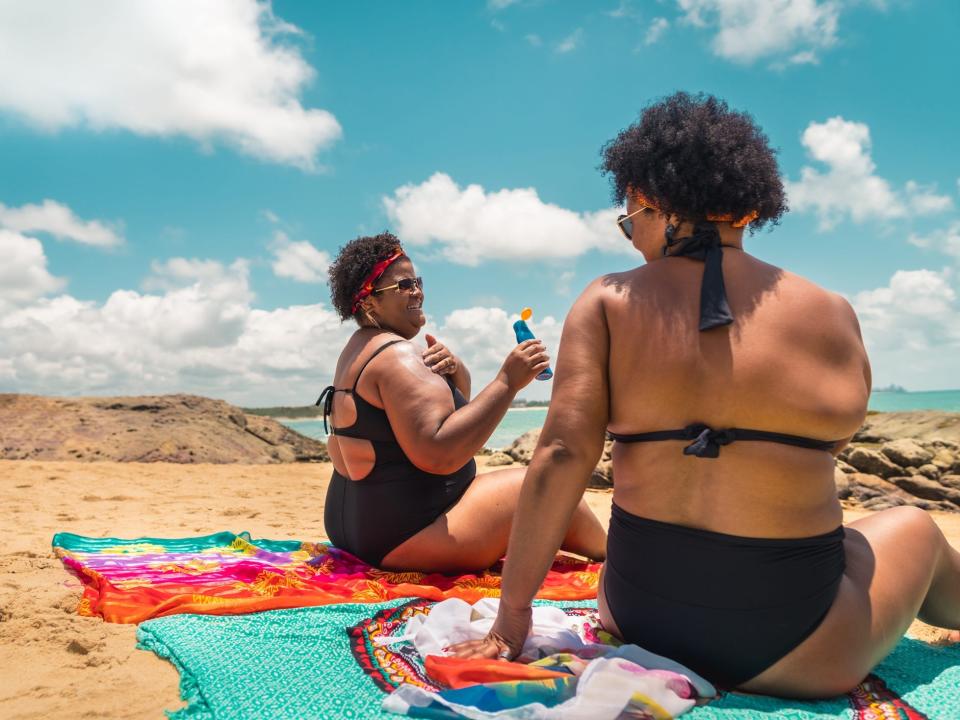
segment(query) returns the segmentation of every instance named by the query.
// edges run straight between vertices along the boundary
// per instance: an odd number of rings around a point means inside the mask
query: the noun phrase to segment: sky
[[[638,118],[643,106],[678,90],[711,93],[752,114],[777,150],[791,209],[777,228],[745,238],[746,250],[846,296],[858,312],[878,387],[895,382],[911,390],[960,388],[960,99],[955,91],[960,4],[950,0],[510,0],[312,3],[242,0],[93,0],[85,3],[0,1],[0,392],[99,395],[193,392],[249,406],[309,404],[331,379],[339,351],[352,329],[331,310],[325,270],[340,246],[356,236],[390,230],[398,235],[424,278],[429,329],[470,366],[476,388],[490,381],[514,342],[510,324],[522,307],[533,307],[532,329],[555,351],[566,311],[591,279],[643,263],[616,228],[609,183],[598,170],[601,146]],[[534,382],[520,396],[544,400],[551,384]]]

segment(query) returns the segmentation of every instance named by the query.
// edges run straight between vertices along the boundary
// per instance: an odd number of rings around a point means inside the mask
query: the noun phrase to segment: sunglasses
[[[628,240],[632,240],[633,224],[633,216],[637,215],[651,208],[648,206],[642,206],[641,208],[628,215],[622,214],[617,217],[617,224],[620,230]]]
[[[418,277],[414,278],[404,278],[392,285],[380,288],[374,288],[372,291],[373,294],[384,292],[388,290],[395,289],[401,292],[412,293],[415,288],[422,291],[423,287],[423,282],[422,277]]]

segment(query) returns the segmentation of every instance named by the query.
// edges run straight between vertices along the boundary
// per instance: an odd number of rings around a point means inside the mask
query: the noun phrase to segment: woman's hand
[[[501,601],[495,622],[487,636],[482,639],[462,642],[448,648],[454,656],[464,658],[495,658],[510,661],[519,655],[530,629],[533,610],[529,607],[521,609],[511,609]]]
[[[436,338],[430,334],[426,334],[425,338],[428,347],[422,354],[423,360],[426,366],[433,372],[442,375],[453,375],[460,369],[460,362],[446,346],[442,343],[438,342]]]
[[[537,375],[548,367],[550,359],[542,342],[537,339],[530,339],[519,344],[508,355],[501,368],[500,374],[510,389],[515,393],[530,383]]]

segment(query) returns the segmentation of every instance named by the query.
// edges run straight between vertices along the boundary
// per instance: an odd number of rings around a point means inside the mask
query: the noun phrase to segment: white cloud
[[[748,64],[764,57],[790,55],[794,62],[813,62],[817,50],[829,47],[835,43],[841,3],[830,0],[677,0],[685,22],[693,25],[717,30],[711,46],[716,55],[738,63]]]
[[[308,404],[333,375],[337,355],[353,328],[342,324],[332,309],[319,305],[287,307],[269,311],[252,307],[253,294],[248,285],[248,263],[241,259],[227,266],[213,261],[176,258],[154,265],[153,287],[164,289],[152,294],[118,289],[102,304],[66,296],[36,298],[37,287],[22,298],[33,301],[19,306],[0,304],[0,390],[49,394],[134,394],[180,392],[195,392],[245,404]],[[0,247],[9,251],[8,231],[0,231]],[[55,292],[59,286],[49,284],[40,290]],[[0,286],[10,291],[5,277]],[[25,237],[28,245],[39,241]]]
[[[952,270],[936,272],[930,270],[902,271],[895,272],[887,286],[858,293],[851,301],[859,317],[865,341],[874,370],[874,385],[879,386],[896,383],[915,389],[945,389],[957,386],[957,358],[960,353],[960,306]]]
[[[274,273],[279,277],[289,278],[299,282],[308,283],[327,283],[327,271],[331,261],[329,254],[319,250],[307,241],[293,242],[283,231],[276,231],[270,248],[274,256],[272,267]]]
[[[516,3],[520,2],[520,0],[488,0],[487,5],[490,10],[496,11],[504,9]]]
[[[955,221],[948,227],[940,231],[924,236],[911,234],[908,239],[909,243],[920,248],[937,250],[960,261],[960,221]]]
[[[953,203],[948,197],[935,194],[931,189],[910,180],[902,193],[895,192],[888,181],[875,173],[876,167],[872,159],[870,132],[867,124],[848,121],[838,116],[821,123],[811,122],[803,133],[802,141],[811,157],[827,166],[826,173],[809,166],[801,168],[800,181],[787,181],[786,186],[791,207],[798,211],[815,211],[819,217],[821,229],[829,229],[848,216],[857,223],[870,219],[889,219],[903,217],[909,213],[928,214],[949,208]]]
[[[0,45],[4,50],[4,61],[0,65],[0,110],[7,110],[48,131],[81,126],[95,130],[123,129],[144,136],[185,135],[208,147],[216,141],[228,144],[253,157],[314,169],[318,152],[339,138],[342,130],[333,115],[324,110],[303,108],[299,96],[315,74],[296,48],[282,41],[285,36],[300,34],[297,28],[274,17],[270,4],[253,0],[208,0],[198,3],[187,0],[93,0],[81,4],[35,0],[28,3],[6,2],[0,4]]]
[[[419,185],[407,184],[395,190],[393,196],[383,198],[384,207],[399,236],[410,246],[428,246],[436,242],[445,258],[458,264],[475,265],[487,259],[532,260],[576,257],[592,249],[629,254],[636,254],[633,248],[615,228],[616,209],[579,213],[542,201],[534,188],[505,189],[489,192],[475,184],[461,188],[447,175],[439,172]]]
[[[656,17],[650,24],[645,35],[644,43],[647,45],[655,44],[663,35],[669,27],[669,22],[666,18],[660,17]]]
[[[151,264],[152,275],[144,279],[143,286],[144,290],[173,290],[197,282],[201,282],[209,284],[218,282],[225,278],[228,271],[222,263],[214,260],[191,259],[179,257],[175,257],[162,262],[154,260]],[[244,261],[237,261],[236,270],[245,274],[247,268]]]
[[[618,7],[613,10],[604,12],[607,16],[618,19],[625,18],[635,18],[638,14],[631,4],[630,0],[620,0]]]
[[[556,53],[565,54],[571,52],[578,48],[582,44],[583,33],[582,28],[577,28],[575,31],[558,43],[555,49]]]
[[[526,41],[533,47],[539,47],[543,45],[542,40],[540,36],[536,34],[527,34],[525,37]]]
[[[39,240],[25,236],[13,231],[0,228],[0,305],[0,312],[4,310],[5,303],[19,303],[28,302],[49,293],[60,290],[65,284],[65,280],[52,276],[47,269],[47,261],[42,244]]]
[[[68,206],[46,198],[40,205],[29,204],[18,207],[8,207],[0,203],[0,226],[19,232],[36,232],[47,233],[61,240],[70,240],[83,244],[104,247],[116,246],[124,242],[123,237],[111,226],[98,220],[85,221],[77,217]],[[115,227],[120,223],[112,223]]]
[[[934,185],[924,186],[910,179],[905,186],[909,208],[918,214],[931,214],[946,211],[953,207],[952,199],[948,196],[938,194]]]

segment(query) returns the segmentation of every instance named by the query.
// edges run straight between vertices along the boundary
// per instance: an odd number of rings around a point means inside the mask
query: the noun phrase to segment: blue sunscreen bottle
[[[515,322],[513,326],[518,344],[531,339],[535,339],[535,335],[531,331],[526,322],[532,315],[532,310],[525,307],[521,313],[521,319]],[[551,379],[553,375],[552,368],[548,367],[536,376],[536,380],[545,381]]]

